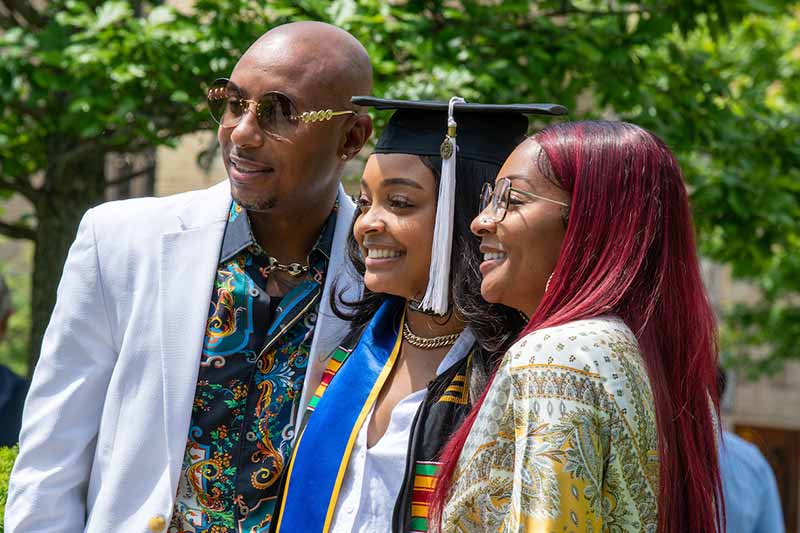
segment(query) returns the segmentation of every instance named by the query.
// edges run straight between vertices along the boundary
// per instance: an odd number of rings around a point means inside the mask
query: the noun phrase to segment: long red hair
[[[619,316],[637,336],[655,401],[661,478],[658,494],[658,533],[715,532],[724,519],[714,414],[719,415],[716,375],[717,353],[716,321],[701,279],[687,194],[680,169],[674,156],[660,139],[640,127],[623,122],[593,121],[560,123],[543,129],[532,138],[542,147],[538,170],[571,195],[567,230],[549,287],[521,337],[535,330],[610,313]],[[460,452],[486,396],[487,389],[442,452],[440,478],[432,501],[431,524],[438,528]]]

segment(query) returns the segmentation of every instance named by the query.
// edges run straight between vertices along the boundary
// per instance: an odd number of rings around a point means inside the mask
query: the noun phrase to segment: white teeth
[[[370,248],[368,251],[368,257],[377,259],[386,258],[392,258],[401,256],[403,252],[393,250],[385,249],[379,249]]]
[[[484,254],[484,260],[488,261],[495,260],[500,260],[505,258],[506,254],[502,252],[490,252]]]

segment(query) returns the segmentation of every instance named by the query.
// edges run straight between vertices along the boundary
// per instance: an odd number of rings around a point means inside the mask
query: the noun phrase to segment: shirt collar
[[[436,375],[440,376],[458,362],[468,355],[476,341],[475,335],[469,328],[465,328],[460,335],[452,347],[441,361],[437,369]]]
[[[265,253],[254,238],[246,209],[242,208],[237,202],[232,201],[222,242],[220,257],[220,263],[227,261],[247,249],[256,255]],[[329,259],[335,227],[338,208],[338,199],[331,213],[326,220],[319,236],[309,256],[309,263],[314,262],[318,254],[323,255],[325,259]]]

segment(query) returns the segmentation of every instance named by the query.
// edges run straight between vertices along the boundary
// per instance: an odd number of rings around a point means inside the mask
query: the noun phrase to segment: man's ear
[[[339,151],[340,154],[347,154],[347,159],[351,159],[357,155],[369,139],[373,130],[371,117],[367,114],[358,114],[343,137]]]

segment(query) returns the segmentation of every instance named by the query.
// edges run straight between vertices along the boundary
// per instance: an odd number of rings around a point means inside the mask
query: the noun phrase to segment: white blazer
[[[11,477],[5,520],[6,533],[126,533],[166,531],[176,494],[187,438],[212,287],[231,198],[228,181],[205,190],[164,197],[111,202],[89,210],[84,216],[66,262],[55,305],[25,406],[19,452]],[[319,382],[327,359],[349,327],[331,312],[329,300],[333,280],[352,299],[361,295],[360,282],[345,274],[346,242],[355,206],[340,187],[338,213],[332,249],[300,405],[299,417]]]

